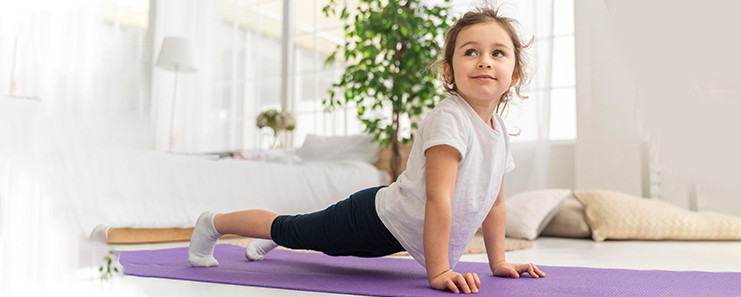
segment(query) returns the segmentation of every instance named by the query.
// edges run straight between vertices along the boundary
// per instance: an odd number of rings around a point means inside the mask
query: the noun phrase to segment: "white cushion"
[[[542,231],[554,217],[558,210],[561,203],[568,198],[573,196],[572,191],[568,189],[544,189],[524,192],[510,197],[505,200],[507,210],[506,233],[506,237],[525,238],[531,240],[537,238]]]
[[[378,160],[380,147],[373,140],[374,136],[370,135],[331,136],[323,136],[308,134],[305,139],[304,144],[296,152],[299,157],[306,161],[320,161],[343,160],[358,160],[373,164]]]

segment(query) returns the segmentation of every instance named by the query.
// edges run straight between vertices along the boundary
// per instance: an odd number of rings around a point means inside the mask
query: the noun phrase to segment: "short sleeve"
[[[434,146],[441,145],[448,145],[454,148],[459,152],[461,159],[465,159],[468,145],[468,136],[470,133],[470,125],[466,125],[466,118],[460,113],[453,110],[442,109],[429,114],[420,127],[417,141],[422,141],[423,152]]]
[[[508,150],[507,153],[505,168],[504,174],[508,174],[509,173],[515,169],[515,165],[510,150]]]
[[[515,169],[515,166],[511,152],[509,136],[507,128],[503,120],[497,116],[495,115],[496,118],[500,125],[502,126],[503,136],[505,140],[506,146],[506,158],[505,162],[504,173],[505,175],[509,173]]]

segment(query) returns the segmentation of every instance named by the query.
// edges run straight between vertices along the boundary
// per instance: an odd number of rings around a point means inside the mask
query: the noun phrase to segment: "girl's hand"
[[[480,279],[476,273],[469,273],[463,274],[451,271],[447,271],[429,280],[431,288],[439,290],[449,290],[454,293],[460,293],[462,290],[465,294],[474,293],[478,293],[481,285]]]
[[[523,273],[527,273],[533,278],[545,277],[547,275],[538,269],[537,266],[531,263],[527,264],[515,264],[504,262],[502,262],[495,265],[492,270],[493,274],[500,277],[506,277],[519,278]]]

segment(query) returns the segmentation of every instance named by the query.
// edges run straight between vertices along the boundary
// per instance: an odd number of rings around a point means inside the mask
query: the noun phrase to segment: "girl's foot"
[[[257,239],[249,244],[246,249],[245,254],[246,258],[252,261],[256,261],[263,260],[265,254],[272,250],[278,246],[274,241],[265,239]]]
[[[215,213],[211,212],[205,212],[200,215],[196,223],[191,239],[188,252],[188,260],[191,265],[195,267],[206,267],[217,266],[220,264],[213,256],[214,247],[217,241],[222,235],[217,232],[214,225],[213,220]]]

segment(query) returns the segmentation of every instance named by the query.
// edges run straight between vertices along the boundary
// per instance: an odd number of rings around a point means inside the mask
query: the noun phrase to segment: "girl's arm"
[[[456,180],[458,162],[460,157],[459,153],[455,148],[445,145],[438,145],[425,150],[425,162],[426,200],[423,239],[427,274],[430,285],[433,289],[444,290],[449,290],[455,293],[462,291],[466,293],[477,293],[480,287],[480,280],[476,274],[468,273],[464,275],[450,271],[448,249],[452,216],[451,211],[451,202]]]
[[[505,238],[506,216],[506,208],[503,195],[503,181],[497,198],[489,213],[482,224],[482,230],[489,263],[491,271],[495,276],[510,277],[518,278],[522,273],[527,272],[533,278],[545,277],[545,273],[541,271],[533,263],[518,265],[505,262]]]
[[[486,249],[489,262],[492,272],[494,272],[494,267],[500,263],[505,262],[505,237],[506,215],[506,207],[503,196],[503,180],[496,200],[489,213],[482,224],[482,230]]]

